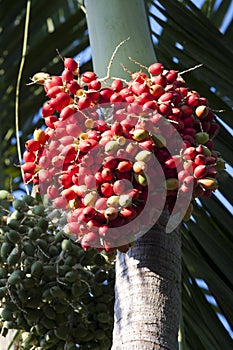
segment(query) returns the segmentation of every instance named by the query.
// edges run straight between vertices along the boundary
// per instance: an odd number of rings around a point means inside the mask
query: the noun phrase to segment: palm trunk
[[[165,233],[165,228],[167,220],[167,216],[164,212],[159,221],[148,233],[138,240],[133,248],[131,248],[127,254],[119,253],[117,257],[116,268],[115,303],[115,319],[112,350],[132,349],[145,350],[159,349],[174,350],[178,349],[178,342],[177,337],[178,333],[180,305],[181,248],[180,239],[180,234],[178,228],[170,234]]]
[[[164,212],[158,223],[147,234],[140,238],[127,254],[120,253],[117,255],[116,268],[115,303],[115,319],[112,350],[120,350],[135,349],[142,350],[163,349],[176,350],[178,346],[177,336],[178,332],[180,305],[181,246],[179,228],[168,235],[165,231],[168,216]],[[106,76],[110,57],[119,43],[129,37],[129,41],[118,51],[111,67],[112,76],[129,79],[128,73],[124,72],[119,64],[121,62],[131,71],[140,70],[135,64],[129,60],[129,56],[147,66],[156,61],[155,55],[151,40],[148,23],[143,0],[86,0],[87,20],[93,57],[94,70],[101,77]]]

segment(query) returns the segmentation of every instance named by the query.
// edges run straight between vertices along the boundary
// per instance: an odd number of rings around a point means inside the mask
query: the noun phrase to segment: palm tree
[[[217,316],[222,314],[231,326],[232,304],[232,233],[230,228],[232,221],[226,201],[222,202],[218,194],[212,198],[203,201],[195,209],[192,222],[182,225],[182,319],[180,323],[182,339],[181,344],[185,349],[215,349],[230,348],[230,337]],[[162,33],[152,32],[157,58],[166,66],[181,70],[185,70],[203,62],[203,67],[185,75],[186,80],[190,86],[208,98],[213,109],[220,110],[219,119],[222,124],[221,132],[216,140],[216,146],[228,164],[231,160],[231,142],[229,129],[232,125],[232,100],[231,96],[232,86],[232,59],[233,55],[232,40],[232,21],[228,25],[223,35],[219,30],[230,5],[230,1],[223,1],[218,8],[216,2],[205,1],[202,9],[198,9],[191,1],[146,1],[149,19],[161,25]],[[89,41],[85,16],[82,11],[83,3],[80,8],[74,1],[50,3],[43,1],[34,1],[31,8],[28,47],[20,91],[20,125],[22,132],[22,144],[33,129],[31,122],[43,99],[41,90],[25,86],[31,76],[40,69],[57,74],[61,68],[56,52],[57,47],[62,56],[73,56],[88,49]],[[3,0],[0,2],[1,12],[2,78],[1,85],[1,117],[3,121],[1,131],[1,168],[1,186],[10,187],[9,176],[13,181],[13,185],[16,189],[20,181],[18,168],[8,166],[16,163],[14,132],[14,101],[16,80],[21,52],[21,45],[24,25],[25,5],[17,2],[10,6]],[[229,203],[231,200],[231,176],[229,171],[224,171],[220,179],[220,192]],[[89,57],[82,66],[83,70],[92,68]],[[208,302],[210,296],[215,297],[215,304]],[[205,281],[205,285],[198,285],[199,280]],[[158,11],[164,16],[158,15]]]

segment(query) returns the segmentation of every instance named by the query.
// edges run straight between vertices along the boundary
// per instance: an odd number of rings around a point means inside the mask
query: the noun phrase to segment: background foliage
[[[183,298],[182,343],[185,349],[230,349],[231,338],[219,319],[219,315],[223,315],[232,329],[233,300],[232,287],[233,246],[232,219],[230,212],[231,193],[233,188],[231,171],[232,147],[233,101],[232,97],[233,85],[233,22],[232,17],[226,25],[225,20],[233,1],[225,0],[219,1],[205,0],[201,9],[197,8],[192,1],[158,0],[160,1],[145,1],[152,30],[152,35],[158,60],[170,69],[185,70],[201,63],[204,66],[183,75],[189,86],[208,99],[212,108],[216,110],[221,126],[221,131],[215,141],[216,147],[227,163],[227,167],[219,179],[220,188],[212,198],[201,201],[195,209],[192,220],[187,224],[183,224]],[[80,1],[70,0],[53,2],[32,0],[27,52],[20,90],[20,125],[22,146],[35,127],[43,124],[37,114],[44,100],[43,88],[36,86],[26,86],[32,76],[39,71],[44,71],[59,75],[62,69],[62,62],[56,50],[64,57],[80,56],[81,62],[81,71],[92,68],[86,19]],[[18,163],[16,152],[14,119],[15,97],[15,89],[21,57],[26,7],[26,1],[9,3],[5,0],[0,0],[0,94],[1,98],[0,159],[0,188],[19,188],[21,180],[18,168],[14,165]],[[199,284],[198,280],[202,280],[206,283]]]

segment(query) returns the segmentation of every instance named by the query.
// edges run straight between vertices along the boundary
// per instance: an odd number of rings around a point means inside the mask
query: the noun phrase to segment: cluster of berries
[[[109,80],[99,79],[94,72],[86,72],[80,75],[78,64],[73,58],[65,58],[62,76],[53,76],[43,73],[38,73],[33,77],[33,81],[43,85],[49,100],[42,106],[42,113],[46,126],[45,130],[37,129],[34,133],[34,138],[26,142],[25,146],[23,170],[25,182],[38,185],[38,191],[42,194],[46,194],[55,206],[67,213],[67,223],[66,230],[77,237],[83,248],[93,247],[110,252],[117,248],[122,251],[127,251],[132,241],[134,241],[140,231],[145,232],[154,224],[165,207],[174,214],[182,211],[182,217],[188,220],[192,211],[191,199],[197,197],[208,197],[217,187],[217,171],[224,168],[224,162],[213,147],[213,140],[219,129],[214,113],[208,105],[207,99],[201,96],[195,91],[190,91],[178,71],[165,69],[161,63],[155,63],[150,66],[147,73],[141,72],[132,73],[130,81],[126,82],[120,79]]]

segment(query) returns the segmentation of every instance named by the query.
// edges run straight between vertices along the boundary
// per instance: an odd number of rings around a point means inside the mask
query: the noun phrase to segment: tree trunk
[[[115,319],[112,350],[120,350],[135,349],[142,350],[163,349],[176,350],[178,346],[177,336],[178,332],[180,305],[181,248],[179,228],[170,233],[166,233],[165,229],[168,218],[167,213],[163,213],[158,223],[145,235],[139,239],[127,254],[118,253],[116,264],[115,311]],[[141,69],[128,59],[130,57],[146,66],[156,61],[143,0],[86,0],[87,20],[93,59],[94,70],[100,78],[107,75],[107,69],[111,56],[118,44],[129,37],[130,38],[118,51],[111,67],[111,76],[129,79],[129,75],[121,68],[120,62],[133,72]]]
[[[139,239],[127,254],[118,253],[116,264],[115,307],[115,320],[112,350],[132,349],[145,350],[159,349],[174,350],[178,349],[178,339],[177,341],[180,312],[180,300],[181,252],[181,242],[179,228],[171,233],[165,233],[165,229],[167,221],[167,214],[163,213],[158,223],[145,235]]]

